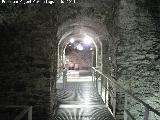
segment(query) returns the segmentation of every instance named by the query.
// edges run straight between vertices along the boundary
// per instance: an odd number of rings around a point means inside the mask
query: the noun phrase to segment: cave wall
[[[93,57],[91,51],[82,51],[84,52],[78,51],[72,51],[67,57],[66,55],[67,59],[69,59],[70,62],[75,65],[75,64],[79,65],[74,67],[76,68],[77,67],[81,70],[86,70],[90,69],[91,65],[92,67],[93,61],[92,62]],[[68,68],[70,66],[68,62]]]
[[[159,26],[160,8],[159,10],[160,3],[158,0],[154,0],[154,2],[150,0],[96,0],[93,2],[81,0],[78,4],[73,5],[71,4],[53,6],[29,5],[31,6],[23,5],[17,7],[1,6],[0,21],[0,53],[1,57],[0,62],[0,104],[14,104],[21,105],[19,104],[33,105],[34,116],[41,116],[41,113],[48,113],[54,106],[56,102],[55,91],[56,70],[57,62],[57,48],[58,40],[56,37],[58,26],[68,20],[76,18],[77,16],[93,18],[98,18],[107,29],[106,33],[106,37],[99,39],[102,41],[103,49],[103,73],[112,75],[119,83],[138,97],[148,103],[150,103],[154,107],[159,106],[160,82],[159,78],[160,78],[159,72],[160,68],[160,48],[159,44],[160,34]],[[124,95],[121,91],[117,90],[117,119],[122,119],[123,115]],[[131,110],[136,110],[137,106],[132,106]]]
[[[23,6],[13,7],[11,12],[10,8],[6,8],[1,12],[0,23],[0,39],[1,37],[0,46],[0,53],[1,57],[0,62],[0,105],[33,105],[33,119],[44,119],[51,110],[55,103],[56,103],[55,94],[53,87],[55,85],[56,77],[56,64],[57,58],[56,60],[57,53],[56,48],[57,50],[56,41],[56,25],[54,30],[50,29],[54,24],[52,21],[55,19],[49,14],[50,10],[47,8],[39,6],[31,6],[21,5]],[[52,89],[52,93],[50,93],[50,89]]]
[[[81,0],[78,5],[69,4],[43,5],[39,4],[27,5],[20,4],[22,5],[15,6],[11,4],[7,5],[1,5],[0,20],[0,39],[1,37],[0,52],[1,56],[0,63],[0,91],[0,104],[7,105],[33,105],[33,119],[46,119],[42,118],[53,110],[56,105],[56,95],[55,84],[56,78],[57,58],[58,40],[56,36],[58,27],[60,25],[68,20],[74,19],[78,17],[84,18],[86,17],[91,18],[95,18],[102,22],[102,24],[108,25],[112,20],[113,0],[103,1],[97,0],[93,2],[88,0],[89,1],[85,1]],[[107,38],[102,39],[103,41],[103,45],[107,47],[103,52],[104,55],[103,68],[106,74],[110,72],[110,68],[108,65],[108,61],[105,60],[105,55],[109,57],[108,52]]]
[[[115,35],[117,39],[116,45],[117,47],[116,55],[117,69],[117,81],[128,90],[141,99],[151,105],[154,109],[159,109],[159,105],[160,97],[159,99],[160,91],[160,73],[159,75],[160,69],[160,57],[159,53],[160,49],[159,43],[160,39],[159,24],[160,18],[160,8],[159,10],[160,2],[157,0],[153,1],[147,0],[140,0],[136,1],[132,0],[120,0],[119,3],[116,14],[116,28],[117,34]],[[131,100],[129,96],[129,100],[131,104],[130,110],[135,118],[140,119],[140,116],[144,116],[143,115],[144,108],[139,104],[135,101]],[[123,109],[124,101],[124,94],[118,92],[119,104],[117,101],[117,111],[122,113]],[[137,112],[138,110],[143,112]],[[118,116],[122,116],[119,113]],[[156,118],[151,118],[154,119]]]

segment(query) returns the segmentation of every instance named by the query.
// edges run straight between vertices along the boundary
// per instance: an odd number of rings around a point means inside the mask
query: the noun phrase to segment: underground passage
[[[2,0],[0,6],[0,120],[160,120],[160,0],[67,0],[38,0],[18,1]]]

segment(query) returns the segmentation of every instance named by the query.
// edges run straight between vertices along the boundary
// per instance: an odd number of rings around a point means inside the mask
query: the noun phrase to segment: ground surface
[[[78,72],[74,73],[74,75],[72,78],[73,73],[72,76],[70,71],[70,75],[69,75],[67,84],[64,86],[62,82],[57,83],[58,96],[58,100],[60,104],[58,109],[54,118],[54,120],[114,120],[114,117],[113,119],[112,115],[106,107],[100,96],[97,91],[97,90],[92,84],[90,77],[87,78],[89,79],[86,79],[87,77],[82,76],[78,76]],[[72,80],[75,78],[75,81]]]

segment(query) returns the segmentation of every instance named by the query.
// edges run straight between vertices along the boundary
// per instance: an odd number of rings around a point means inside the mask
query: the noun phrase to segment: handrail
[[[7,108],[20,108],[25,109],[17,115],[14,120],[21,120],[28,111],[28,120],[32,120],[32,106],[27,106],[21,105],[17,106],[19,105],[0,105],[0,107]]]
[[[159,112],[148,104],[143,101],[137,97],[135,96],[130,92],[117,83],[113,78],[108,75],[109,76],[107,76],[95,68],[93,66],[92,69],[100,74],[108,80],[113,83],[118,87],[124,91],[125,93],[129,95],[136,100],[145,106],[145,108],[149,109],[148,110],[153,112],[159,116],[160,116],[160,112]]]
[[[0,105],[1,108],[21,108],[25,109],[27,107],[24,105]]]
[[[28,111],[28,120],[32,120],[32,106],[29,106],[25,108],[14,120],[21,120]]]

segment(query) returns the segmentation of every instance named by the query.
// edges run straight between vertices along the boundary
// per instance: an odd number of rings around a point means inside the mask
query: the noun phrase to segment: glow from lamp
[[[90,45],[91,44],[93,40],[92,37],[91,37],[87,35],[86,35],[83,41],[84,43],[85,44]]]
[[[72,37],[70,40],[70,43],[74,43],[75,41],[74,37],[73,39]]]
[[[77,44],[77,49],[81,51],[84,49],[82,45],[80,43],[78,46]]]
[[[92,46],[90,49],[91,50],[93,50]]]

